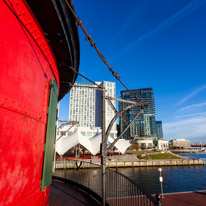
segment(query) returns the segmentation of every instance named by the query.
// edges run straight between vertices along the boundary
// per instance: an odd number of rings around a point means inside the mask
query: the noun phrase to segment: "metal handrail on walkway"
[[[136,206],[136,205],[140,206],[144,205],[151,206],[161,205],[159,198],[155,198],[138,185],[138,184],[126,176],[115,170],[109,169],[111,168],[106,168],[106,200],[109,205],[114,206]],[[56,169],[54,176],[63,178],[69,180],[72,182],[77,183],[84,186],[84,188],[88,188],[93,191],[99,196],[102,197],[102,176],[101,165],[83,161],[79,160],[56,160],[56,165],[60,164],[64,164],[64,169]],[[91,169],[89,169],[89,165],[91,165]],[[66,169],[68,165],[70,169]],[[70,167],[72,163],[73,167]]]
[[[135,182],[123,174],[109,168],[107,168],[106,173],[107,180],[106,197],[107,203],[108,201],[110,205],[119,206],[129,205],[134,206],[139,205],[137,206],[145,205],[149,206],[156,205],[160,205],[160,202],[142,188]]]

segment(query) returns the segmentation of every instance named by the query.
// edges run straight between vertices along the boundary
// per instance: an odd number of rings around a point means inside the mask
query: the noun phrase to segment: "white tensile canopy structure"
[[[69,136],[65,136],[60,139],[56,142],[56,151],[59,155],[63,155],[70,149],[75,146],[79,144],[81,145],[91,152],[92,155],[96,155],[100,150],[100,145],[102,141],[102,134],[100,133],[89,139],[81,134],[77,127],[75,132],[71,135]],[[131,145],[128,140],[121,139],[117,141],[117,142],[114,146],[123,154],[124,154],[127,148]],[[110,137],[108,139],[108,143],[106,144],[111,144],[114,140]]]

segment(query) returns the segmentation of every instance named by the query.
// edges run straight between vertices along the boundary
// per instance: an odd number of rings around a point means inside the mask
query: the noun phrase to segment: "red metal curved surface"
[[[36,19],[32,13],[30,9],[25,0],[4,0],[4,1],[19,21],[28,33],[31,36],[38,46],[47,60],[51,68],[58,86],[59,86],[59,76],[58,71],[53,53],[48,44],[43,34],[43,32],[38,24],[37,20]]]
[[[59,77],[54,57],[38,25],[35,21],[26,5],[23,1],[15,0],[17,1],[10,0],[8,1],[0,1],[0,23],[1,27],[0,38],[0,156],[1,160],[0,169],[1,173],[0,182],[0,205],[46,205],[48,200],[49,187],[42,192],[40,188],[44,147],[45,134],[46,130],[48,102],[49,96],[49,85],[51,78],[55,78],[59,86]]]

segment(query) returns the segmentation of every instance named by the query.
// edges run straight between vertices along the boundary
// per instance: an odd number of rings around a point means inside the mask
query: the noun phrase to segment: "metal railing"
[[[161,205],[159,198],[155,198],[150,194],[148,193],[135,182],[126,176],[120,173],[116,170],[113,170],[109,168],[106,168],[106,201],[108,205],[115,206],[150,206]],[[101,198],[102,196],[102,174],[101,165],[77,160],[58,160],[56,163],[56,168],[54,176],[69,180],[71,184],[72,183],[76,184],[81,185],[85,188],[87,188]],[[65,169],[57,169],[61,165]]]
[[[140,206],[144,205],[145,206],[160,205],[160,202],[156,199],[150,194],[148,193],[135,182],[123,174],[109,168],[107,168],[106,173],[106,178],[107,176],[106,183],[107,187],[106,188],[106,199],[109,204],[115,206],[136,206],[136,205]]]

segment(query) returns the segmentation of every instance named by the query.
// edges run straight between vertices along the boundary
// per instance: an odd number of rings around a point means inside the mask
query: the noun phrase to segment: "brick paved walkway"
[[[49,206],[97,206],[99,205],[92,197],[85,193],[70,185],[59,181],[53,180],[52,184],[51,184],[49,200]]]
[[[100,205],[99,203],[95,201],[92,197],[87,194],[68,184],[59,181],[53,180],[50,191],[49,202],[48,206],[96,206]],[[162,204],[164,206],[206,206],[206,191],[195,191],[197,192],[192,192],[172,193],[164,194],[164,198],[160,200]]]
[[[161,202],[163,206],[206,206],[206,191],[199,191],[195,192],[189,192],[177,193],[165,194],[163,199],[161,199]]]

